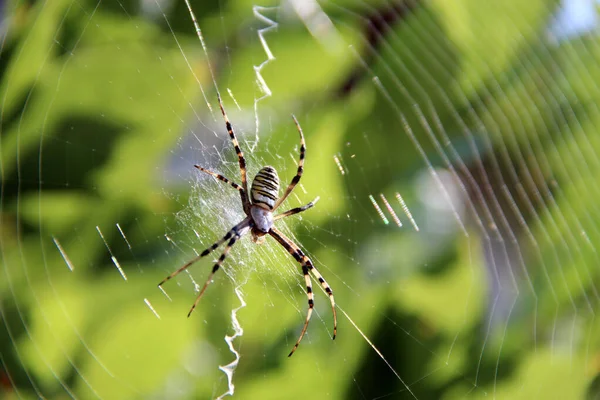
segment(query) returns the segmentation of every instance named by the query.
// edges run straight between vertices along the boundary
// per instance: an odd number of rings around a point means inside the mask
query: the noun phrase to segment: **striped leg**
[[[308,302],[308,310],[304,325],[300,335],[292,350],[288,356],[291,356],[297,349],[307,329],[312,313],[314,306],[314,296],[312,291],[312,287],[309,275],[310,270],[320,283],[323,288],[330,298],[334,322],[334,327],[332,339],[335,339],[337,332],[337,319],[335,307],[335,303],[332,291],[327,283],[322,276],[316,269],[309,258],[303,254],[302,250],[278,230],[273,227],[268,233],[276,240],[301,264],[303,273],[305,277]]]
[[[226,124],[226,128],[228,132],[233,145],[237,155],[241,174],[243,193],[243,202],[244,210],[250,209],[250,203],[247,196],[248,190],[247,181],[247,177],[246,162],[234,132],[231,124],[228,118],[222,103],[220,96],[218,98],[219,106]]]
[[[219,180],[224,182],[228,184],[239,191],[243,191],[242,187],[236,183],[232,181],[221,175],[206,169],[198,165],[194,165],[194,167],[214,177]]]
[[[304,211],[312,207],[317,203],[320,198],[321,197],[317,197],[311,202],[303,206],[294,208],[287,211],[274,217],[274,220],[276,220],[290,216]]]
[[[234,235],[241,236],[243,229],[247,227],[250,220],[251,219],[247,218],[237,225],[235,226],[222,238],[206,249],[199,255],[195,257],[161,281],[158,285],[160,287],[169,280],[176,276],[198,261],[202,258],[209,254],[217,248],[226,241],[233,237]]]
[[[286,189],[283,195],[276,203],[273,209],[273,211],[277,209],[285,200],[293,190],[299,181],[303,173],[303,168],[305,156],[306,147],[304,138],[302,130],[295,116],[291,115],[296,125],[298,131],[300,135],[300,153],[297,171],[296,175]]]
[[[219,174],[213,172],[197,165],[193,165],[198,169],[213,176],[213,177],[230,185],[239,191],[241,198],[242,206],[247,216],[250,212],[249,203],[246,203],[246,194],[240,185],[230,180]]]
[[[292,350],[287,357],[289,357],[295,352],[299,345],[299,344],[306,332],[310,318],[311,318],[314,307],[314,296],[312,288],[312,283],[309,274],[309,270],[307,266],[303,264],[302,271],[305,279],[306,289],[308,300],[308,309],[307,314],[304,325],[301,332],[299,337]]]
[[[196,307],[208,286],[212,281],[214,274],[217,272],[227,256],[230,250],[236,242],[247,230],[247,228],[239,232],[236,232],[234,236],[230,240],[216,263],[213,267],[211,272],[208,277],[208,278],[200,291],[189,312],[187,317],[189,317]]]

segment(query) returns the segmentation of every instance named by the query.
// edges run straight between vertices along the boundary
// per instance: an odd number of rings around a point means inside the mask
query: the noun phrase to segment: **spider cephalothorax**
[[[273,214],[294,189],[302,175],[306,148],[303,134],[297,119],[292,116],[300,135],[300,153],[297,172],[283,195],[279,198],[279,178],[275,169],[270,166],[263,167],[257,174],[252,182],[249,199],[248,195],[246,162],[219,96],[219,105],[231,140],[237,154],[241,175],[241,186],[221,175],[196,165],[195,167],[230,185],[240,192],[243,209],[246,215],[245,219],[236,225],[222,238],[160,282],[159,287],[226,242],[226,247],[214,266],[207,280],[198,295],[188,314],[192,313],[213,277],[222,264],[231,248],[241,236],[250,231],[254,242],[262,243],[268,234],[272,237],[291,254],[301,266],[305,281],[308,300],[308,312],[300,335],[289,356],[294,353],[306,332],[314,306],[314,297],[311,280],[309,273],[313,274],[329,297],[334,320],[333,339],[335,339],[337,328],[337,322],[334,297],[332,291],[326,281],[314,266],[310,258],[306,256],[298,246],[280,232],[274,225],[276,220],[302,212],[314,206],[319,198],[303,206],[291,209],[275,216]]]

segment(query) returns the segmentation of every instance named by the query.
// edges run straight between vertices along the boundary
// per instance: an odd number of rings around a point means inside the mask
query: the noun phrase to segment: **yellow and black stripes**
[[[245,211],[248,210],[250,205],[247,196],[248,189],[247,184],[247,175],[246,162],[244,156],[234,132],[231,124],[228,118],[222,103],[220,96],[218,96],[218,100],[220,109],[224,118],[227,130],[237,155],[241,174],[243,192],[242,196],[243,200],[243,206]]]
[[[302,270],[305,278],[308,301],[308,310],[304,325],[300,335],[292,350],[288,356],[291,356],[297,349],[306,332],[312,313],[314,306],[314,297],[309,272],[312,272],[315,277],[329,296],[334,320],[334,326],[332,339],[335,339],[337,332],[337,320],[334,297],[331,289],[322,276],[314,266],[311,261],[302,251],[302,250],[286,237],[277,229],[273,227],[268,233],[276,240],[294,257],[297,262],[301,264]]]
[[[291,182],[286,189],[282,197],[278,199],[276,203],[273,208],[273,210],[277,209],[285,200],[293,190],[299,181],[303,173],[303,168],[305,156],[306,148],[305,141],[302,130],[295,116],[291,115],[294,121],[300,136],[300,153],[298,165],[297,172]]]
[[[270,210],[274,207],[278,197],[279,187],[279,178],[275,169],[270,166],[266,166],[259,171],[252,182],[251,195],[252,204]]]

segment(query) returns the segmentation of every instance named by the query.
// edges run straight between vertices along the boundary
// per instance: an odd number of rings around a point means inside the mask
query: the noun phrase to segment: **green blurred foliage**
[[[289,360],[284,356],[296,339],[306,306],[299,271],[285,251],[270,243],[256,249],[253,243],[240,244],[230,260],[233,283],[221,274],[190,319],[184,317],[194,295],[189,279],[180,276],[167,288],[171,302],[155,286],[163,277],[242,218],[239,197],[211,180],[192,185],[192,170],[174,179],[168,172],[174,160],[191,167],[197,157],[179,154],[187,148],[219,160],[216,169],[236,177],[235,153],[226,145],[220,156],[211,152],[211,130],[225,141],[212,78],[213,73],[234,126],[251,126],[254,100],[262,95],[253,68],[267,59],[256,31],[266,26],[252,16],[253,1],[193,2],[209,54],[203,53],[184,3],[177,0],[154,19],[135,1],[108,2],[59,0],[42,2],[9,2],[0,62],[1,83],[0,312],[0,398],[212,398],[226,390],[226,380],[218,367],[233,359],[222,338],[231,331],[230,311],[239,304],[232,287],[251,277],[242,287],[248,304],[239,315],[245,334],[234,342],[242,357],[234,376],[237,398],[410,398],[405,382],[418,398],[496,397],[501,398],[594,398],[598,395],[599,341],[596,243],[600,243],[597,207],[599,63],[597,38],[592,35],[550,44],[546,33],[557,2],[511,0],[495,4],[477,1],[406,3],[410,10],[392,23],[376,46],[366,40],[365,18],[391,6],[390,2],[339,2],[322,6],[339,31],[331,42],[314,37],[294,14],[274,1],[265,13],[279,22],[277,30],[264,34],[275,59],[261,71],[273,95],[259,103],[261,139],[255,152],[247,151],[251,177],[263,163],[276,165],[284,182],[294,174],[298,142],[289,113],[298,116],[307,140],[307,166],[300,191],[287,202],[291,207],[321,195],[318,206],[284,226],[312,256],[334,290],[339,307],[339,338],[329,341],[331,318],[326,298],[316,289],[317,313],[298,352]],[[368,196],[401,194],[421,222],[429,217],[418,182],[433,170],[452,167],[464,182],[465,216],[450,234],[382,224]],[[508,247],[516,279],[503,281],[512,302],[508,320],[494,321],[493,263],[484,254],[499,245]],[[340,310],[345,310],[400,376],[400,381]],[[190,145],[184,141],[196,127],[210,132]],[[205,262],[190,274],[201,284],[208,270]],[[358,77],[349,91],[340,90],[354,73]],[[347,174],[341,174],[332,157],[343,159]],[[242,129],[245,144],[252,142],[252,129]],[[126,282],[117,271],[115,259],[128,276]],[[143,303],[146,299],[157,309],[160,319]],[[226,91],[234,93],[239,110]]]

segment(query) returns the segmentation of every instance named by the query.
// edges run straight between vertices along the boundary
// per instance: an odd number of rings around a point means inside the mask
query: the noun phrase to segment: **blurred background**
[[[207,399],[231,395],[241,399],[314,399],[600,398],[600,217],[598,172],[600,168],[600,43],[598,37],[598,4],[593,1],[364,0],[190,1],[199,27],[195,28],[184,0],[9,0],[1,3],[0,94],[0,398]],[[218,107],[219,92],[247,158],[250,180],[263,165],[274,165],[285,186],[295,174],[300,145],[292,113],[304,129],[307,147],[305,175],[282,208],[294,208],[321,196],[318,204],[307,212],[276,222],[312,259],[335,293],[339,326],[336,341],[331,340],[333,322],[328,298],[314,279],[316,311],[297,353],[287,358],[306,317],[305,285],[299,265],[271,237],[260,247],[246,237],[235,246],[191,317],[185,317],[220,251],[215,252],[158,289],[159,281],[209,246],[245,217],[236,190],[193,168],[196,163],[240,182],[239,168]]]

